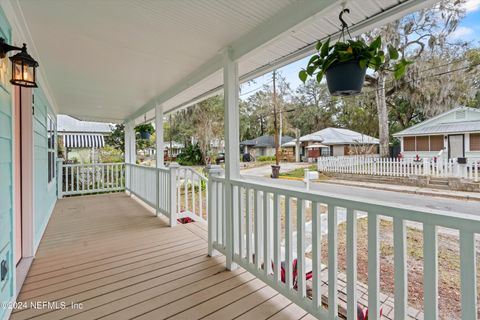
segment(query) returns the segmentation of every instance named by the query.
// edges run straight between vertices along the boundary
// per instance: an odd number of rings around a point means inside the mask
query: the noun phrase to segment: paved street
[[[400,205],[417,206],[421,208],[437,209],[444,211],[472,214],[480,216],[480,203],[477,201],[460,200],[445,198],[404,193],[400,192],[376,190],[359,187],[340,185],[330,183],[323,182],[319,183],[311,183],[310,192],[324,192],[332,194],[341,195],[387,202],[391,205],[399,204]],[[305,184],[301,181],[283,180],[275,180],[261,176],[246,174],[242,171],[242,176],[246,178],[261,182],[279,185],[283,187],[291,187],[305,189]]]
[[[269,177],[271,173],[271,165],[269,163],[268,165],[247,169],[241,169],[241,174],[243,175],[247,175],[265,177]],[[281,165],[280,172],[283,173],[294,170],[300,168],[306,168],[312,165],[313,164],[305,163],[282,163],[281,162],[280,167]]]

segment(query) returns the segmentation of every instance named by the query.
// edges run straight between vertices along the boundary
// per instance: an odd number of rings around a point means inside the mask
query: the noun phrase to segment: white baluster
[[[337,275],[338,270],[337,253],[337,210],[334,206],[329,204],[328,207],[328,301],[329,319],[338,319],[338,306]]]
[[[347,246],[346,250],[347,260],[347,319],[357,319],[357,250],[357,223],[356,212],[349,207],[347,210],[347,228],[346,232],[347,238]]]

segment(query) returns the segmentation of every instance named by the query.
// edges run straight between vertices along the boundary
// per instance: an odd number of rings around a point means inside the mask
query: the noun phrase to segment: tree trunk
[[[377,80],[376,97],[377,111],[378,115],[379,129],[379,151],[381,157],[389,157],[389,134],[388,113],[386,100],[385,89],[385,75],[381,72],[380,72]]]

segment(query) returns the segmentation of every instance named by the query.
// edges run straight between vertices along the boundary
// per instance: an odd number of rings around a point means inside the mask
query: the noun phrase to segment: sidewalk
[[[378,183],[357,181],[344,180],[338,179],[329,179],[331,180],[315,181],[320,183],[335,184],[359,187],[388,191],[400,192],[421,195],[439,197],[456,199],[463,200],[480,201],[480,193],[472,192],[468,192],[427,188],[411,186],[398,185]]]

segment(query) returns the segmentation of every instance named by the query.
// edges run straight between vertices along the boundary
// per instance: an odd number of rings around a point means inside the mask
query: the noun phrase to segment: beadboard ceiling
[[[167,112],[186,105],[207,94],[218,91],[223,82],[221,70],[222,52],[226,47],[232,47],[238,60],[240,76],[246,79],[311,53],[311,46],[316,40],[338,32],[338,15],[342,2],[331,0],[83,0],[16,0],[17,13],[22,19],[33,42],[58,111],[81,119],[119,122],[133,117],[142,118],[158,102],[163,103]],[[428,0],[354,0],[346,2],[352,13],[346,17],[349,23],[357,25],[357,33],[372,26],[385,23],[418,8],[433,4]]]

